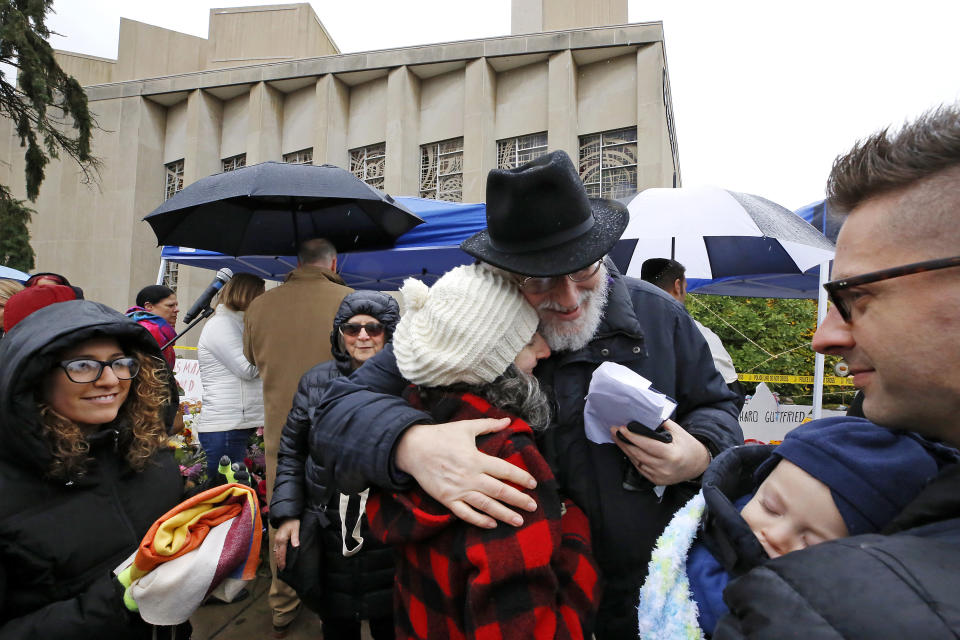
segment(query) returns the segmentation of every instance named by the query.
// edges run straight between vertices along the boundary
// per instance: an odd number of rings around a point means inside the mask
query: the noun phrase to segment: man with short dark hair
[[[687,313],[651,284],[622,276],[605,257],[627,226],[627,207],[613,200],[589,199],[574,165],[564,152],[553,152],[515,169],[490,171],[487,186],[487,229],[466,240],[460,247],[487,265],[508,272],[540,318],[540,330],[554,354],[538,364],[534,375],[554,394],[555,423],[538,436],[538,445],[550,463],[565,495],[573,499],[590,517],[594,549],[606,582],[596,630],[597,639],[636,637],[636,599],[652,547],[671,516],[697,490],[700,477],[714,454],[743,441],[732,396],[712,364],[709,349]],[[477,452],[476,436],[505,427],[507,422],[489,419],[438,424],[397,397],[407,385],[398,371],[390,344],[350,377],[332,381],[316,410],[312,438],[323,446],[338,486],[354,492],[370,484],[388,489],[403,489],[415,482],[459,517],[477,526],[493,528],[497,519],[515,526],[523,521],[510,507],[531,511],[539,507],[517,487],[532,487],[533,477],[504,460]],[[664,423],[673,440],[668,444],[634,434],[621,425],[609,425],[613,443],[597,444],[585,438],[583,407],[593,371],[603,362],[616,362],[648,378],[655,388],[678,400],[676,415]],[[634,469],[652,483],[627,483]],[[661,496],[652,485],[666,486]]]
[[[681,304],[685,304],[687,293],[686,268],[676,260],[665,258],[651,258],[644,261],[641,267],[641,279],[655,285],[670,295]],[[744,386],[739,382],[732,358],[726,350],[720,338],[710,329],[694,318],[695,324],[709,346],[714,364],[730,390],[737,394],[737,409],[742,409],[745,398]]]
[[[885,428],[911,430],[953,446],[960,446],[960,181],[960,104],[934,110],[898,131],[883,130],[861,142],[835,161],[827,186],[830,206],[848,214],[838,237],[831,283],[825,285],[833,304],[812,342],[817,351],[843,357],[864,397],[864,416]],[[808,638],[960,638],[960,464],[946,462],[937,478],[879,534],[846,538],[787,555],[754,570],[729,585],[723,595],[732,612],[717,625],[714,639],[803,637]]]
[[[244,354],[249,361],[258,367],[262,378],[265,410],[264,438],[267,502],[271,497],[275,477],[280,436],[301,376],[315,365],[332,359],[329,331],[342,299],[351,291],[336,272],[337,255],[334,246],[323,237],[302,242],[298,250],[298,267],[292,271],[282,285],[270,290],[253,300],[244,315]],[[299,612],[300,603],[294,591],[276,578],[275,553],[269,554],[274,577],[268,598],[273,614],[274,637],[282,638]],[[274,530],[271,526],[269,534],[272,551]]]

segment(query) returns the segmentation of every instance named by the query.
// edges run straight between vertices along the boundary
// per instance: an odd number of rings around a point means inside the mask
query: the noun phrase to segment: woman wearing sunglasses
[[[124,590],[111,571],[134,551],[153,522],[182,499],[183,483],[170,449],[165,445],[176,410],[176,389],[154,339],[143,327],[102,304],[74,299],[39,308],[13,327],[0,342],[0,494],[0,638],[188,638],[190,627],[164,629],[159,633],[123,605]]]
[[[334,360],[315,366],[302,377],[280,442],[276,480],[270,507],[270,521],[277,529],[274,552],[283,578],[297,589],[303,601],[322,616],[325,640],[360,639],[360,620],[368,620],[374,640],[393,639],[393,609],[392,596],[394,565],[391,549],[369,538],[363,507],[366,496],[342,496],[332,483],[332,477],[320,450],[311,445],[309,408],[315,407],[330,380],[349,374],[383,349],[391,339],[399,318],[399,306],[391,295],[374,291],[355,291],[344,298],[334,320],[331,343]],[[303,575],[303,568],[309,564],[308,553],[320,558],[320,575]]]

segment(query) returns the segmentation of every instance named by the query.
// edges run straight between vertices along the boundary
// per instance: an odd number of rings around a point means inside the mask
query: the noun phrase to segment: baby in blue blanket
[[[642,639],[708,638],[716,623],[727,611],[721,596],[727,582],[771,558],[833,539],[879,531],[903,509],[937,473],[940,465],[955,460],[955,451],[926,442],[914,434],[890,431],[858,418],[841,417],[811,421],[791,431],[779,446],[745,445],[720,454],[704,475],[701,492],[674,516],[654,550],[640,598],[639,627]]]

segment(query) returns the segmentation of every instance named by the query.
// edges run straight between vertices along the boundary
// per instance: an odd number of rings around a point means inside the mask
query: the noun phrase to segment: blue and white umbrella
[[[791,211],[762,197],[714,187],[648,188],[628,202],[630,221],[621,239],[635,242],[626,274],[639,277],[641,265],[648,258],[671,257],[686,266],[688,279],[711,279],[768,274],[800,274],[817,265],[833,259],[834,245],[824,235]]]

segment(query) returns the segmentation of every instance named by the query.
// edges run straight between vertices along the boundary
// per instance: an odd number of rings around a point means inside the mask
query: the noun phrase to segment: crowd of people
[[[285,637],[305,606],[320,613],[323,638],[360,638],[363,620],[376,640],[392,638],[954,638],[960,635],[960,463],[960,224],[960,105],[939,107],[897,131],[879,131],[836,159],[826,187],[831,208],[845,216],[827,289],[832,305],[811,343],[818,352],[843,356],[861,393],[860,417],[821,419],[797,427],[777,446],[744,445],[737,417],[744,397],[726,351],[684,309],[684,266],[665,258],[646,262],[641,279],[625,277],[607,256],[627,225],[628,213],[619,201],[588,198],[571,158],[558,150],[516,168],[490,171],[487,181],[487,227],[461,244],[477,262],[451,270],[431,285],[410,278],[397,294],[350,290],[337,274],[336,248],[322,237],[304,242],[288,280],[267,292],[262,278],[239,273],[227,283],[199,338],[198,355],[204,391],[196,432],[208,459],[208,483],[224,482],[220,458],[240,459],[253,430],[263,424],[269,516],[270,604],[274,637]],[[178,427],[173,345],[179,308],[175,291],[159,285],[145,286],[125,315],[88,299],[62,275],[41,272],[22,284],[0,280],[0,432],[0,492],[0,638],[189,638],[189,625],[155,628],[128,607],[113,569],[136,549],[152,523],[186,497],[167,440]],[[608,362],[640,375],[677,404],[668,418],[643,430],[608,424],[610,443],[596,443],[585,434],[585,400],[595,369]]]

